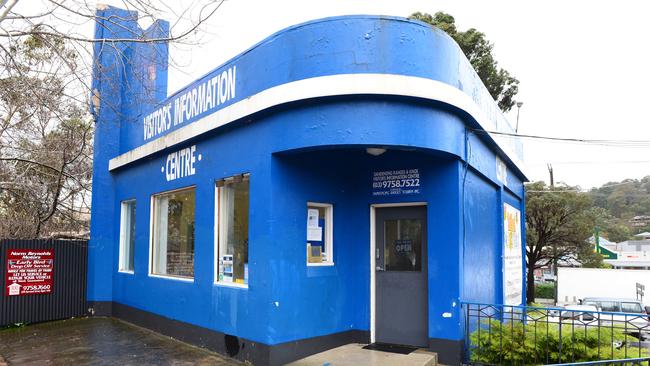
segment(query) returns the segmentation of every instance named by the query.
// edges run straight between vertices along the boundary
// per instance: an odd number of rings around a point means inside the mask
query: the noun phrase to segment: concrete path
[[[417,350],[407,355],[364,349],[365,344],[349,344],[319,353],[289,364],[291,366],[361,366],[365,365],[380,366],[391,366],[395,365],[406,366],[433,366],[437,365],[437,354],[423,350]]]
[[[243,365],[242,363],[161,335],[151,331],[111,318],[82,318],[30,325],[23,327],[0,330],[0,366],[3,364],[3,358],[9,366],[16,365],[69,365],[74,366],[97,365],[132,365],[136,366],[155,365],[173,365],[177,366],[188,365],[220,365]]]

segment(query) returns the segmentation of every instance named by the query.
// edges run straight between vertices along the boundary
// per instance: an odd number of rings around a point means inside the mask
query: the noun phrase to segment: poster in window
[[[504,222],[503,255],[504,266],[503,275],[504,299],[504,305],[521,305],[522,300],[523,276],[523,266],[521,228],[521,215],[519,210],[504,202]]]
[[[308,221],[307,227],[310,228],[315,228],[319,226],[318,224],[319,220],[319,213],[318,209],[313,208],[309,208],[308,211]]]

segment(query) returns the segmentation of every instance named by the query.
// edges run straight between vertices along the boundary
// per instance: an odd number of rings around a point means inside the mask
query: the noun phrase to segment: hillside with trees
[[[623,241],[641,232],[650,231],[650,175],[639,180],[633,179],[626,179],[620,182],[610,182],[600,187],[589,191],[594,206],[593,210],[597,219],[597,223],[603,236],[612,241],[617,242]]]

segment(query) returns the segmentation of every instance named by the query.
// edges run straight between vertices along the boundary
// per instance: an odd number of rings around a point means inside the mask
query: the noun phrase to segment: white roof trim
[[[109,161],[109,170],[114,170],[165,149],[247,116],[281,104],[314,98],[334,96],[367,94],[374,95],[394,95],[420,98],[443,102],[463,110],[472,116],[484,130],[493,130],[494,124],[467,94],[452,86],[432,79],[410,76],[390,74],[340,74],[299,80],[270,88],[232,104],[209,115],[116,157]],[[525,174],[524,164],[510,145],[513,139],[497,135],[490,134],[497,144],[518,167]]]

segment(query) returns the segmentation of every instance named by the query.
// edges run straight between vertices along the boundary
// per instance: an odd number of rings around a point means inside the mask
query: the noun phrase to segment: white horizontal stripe
[[[366,94],[377,95],[389,95],[413,97],[443,102],[463,110],[472,116],[483,129],[490,130],[494,125],[469,96],[457,88],[439,81],[419,77],[390,74],[340,74],[299,80],[270,88],[242,100],[156,139],[114,158],[109,161],[109,170],[114,170],[155,153],[247,116],[281,104],[319,97]],[[523,172],[523,163],[507,143],[497,136],[489,134],[497,144],[517,166]]]

